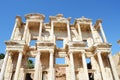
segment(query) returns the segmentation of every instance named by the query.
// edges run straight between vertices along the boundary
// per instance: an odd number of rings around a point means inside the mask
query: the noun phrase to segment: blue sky
[[[30,13],[41,13],[45,15],[46,16],[45,21],[46,22],[50,21],[49,20],[49,16],[53,16],[59,13],[65,14],[63,15],[66,17],[72,17],[72,21],[70,22],[74,21],[74,18],[78,18],[82,16],[84,16],[93,20],[93,22],[94,24],[97,19],[102,19],[103,21],[103,28],[107,38],[108,42],[112,44],[112,53],[114,54],[120,50],[120,46],[117,44],[117,40],[119,40],[120,38],[119,29],[120,31],[120,0],[1,0],[0,3],[0,39],[0,52],[5,52],[5,46],[4,41],[9,40],[14,26],[15,21],[15,17],[16,15],[20,15],[22,17],[23,21],[25,21],[24,16],[25,14]]]

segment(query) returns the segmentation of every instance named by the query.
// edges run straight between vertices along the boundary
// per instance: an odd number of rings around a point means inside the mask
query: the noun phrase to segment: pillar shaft
[[[42,75],[41,71],[42,73],[41,69],[42,70],[40,58],[41,52],[40,54],[40,50],[37,54],[35,63],[35,67],[34,80],[41,80],[42,79],[41,75]]]
[[[102,25],[103,24],[99,23],[101,32],[102,34],[103,39],[106,44],[107,42],[107,40],[103,30]]]
[[[49,71],[50,75],[49,73],[50,79],[51,80],[55,80],[55,76],[54,73],[55,75],[54,69],[54,65],[53,67],[54,63],[54,56],[53,58],[54,55],[53,54],[55,53],[51,52],[50,53],[50,58],[49,62],[50,60],[49,65],[49,69],[50,73]]]
[[[77,23],[78,27],[78,34],[79,32],[80,41],[82,41],[82,33],[81,28],[79,23]]]
[[[16,26],[17,28],[18,21],[16,20],[13,31],[11,37],[11,39],[13,39],[15,34]]]
[[[101,55],[101,52],[98,52],[98,54],[97,52],[98,60],[100,67],[102,75],[103,80],[107,80],[104,67]]]
[[[95,41],[95,37],[97,36],[94,36],[94,32],[93,28],[92,23],[90,23],[90,27],[93,39],[93,41]]]
[[[14,80],[18,80],[20,70],[22,59],[22,54],[23,56],[22,52],[20,52],[18,57],[17,66],[16,67]]]
[[[113,61],[112,56],[110,53],[108,56],[112,70],[113,75],[115,80],[119,80],[118,73],[117,73],[115,65]]]
[[[13,55],[9,54],[7,63],[5,71],[4,78],[5,80],[9,78],[10,80],[12,75],[13,70],[12,57],[12,56]],[[6,76],[6,74],[7,74],[7,75]]]
[[[82,53],[82,57],[83,65],[84,72],[86,75],[86,80],[89,80],[88,75],[87,65],[85,55],[85,53]]]
[[[26,40],[27,31],[28,27],[28,23],[29,23],[27,20],[26,24],[23,36],[22,40]]]
[[[3,80],[4,79],[4,75],[7,63],[8,59],[8,54],[9,56],[8,50],[5,55],[5,56],[2,66],[0,76],[0,80]]]
[[[70,68],[71,72],[71,76],[72,74],[71,79],[72,80],[76,80],[75,75],[74,62],[73,54],[74,53],[70,52],[70,66],[71,70]]]
[[[69,68],[70,64],[69,66],[69,60],[67,55],[65,58],[65,62],[68,66],[66,68],[66,80],[70,80],[70,76],[69,78],[70,74],[69,76],[70,71]]]
[[[39,32],[39,36],[38,40],[42,39],[41,38],[42,28],[42,22],[40,22]]]
[[[53,36],[54,32],[54,28],[53,21],[51,23],[51,34],[49,35]]]
[[[71,37],[70,30],[69,22],[67,22],[67,28],[68,36],[68,40],[71,41]]]

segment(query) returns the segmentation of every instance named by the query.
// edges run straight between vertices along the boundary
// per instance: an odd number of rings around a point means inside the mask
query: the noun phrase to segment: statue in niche
[[[89,47],[93,46],[94,42],[93,44],[93,39],[91,38],[87,38],[87,43],[88,47]]]

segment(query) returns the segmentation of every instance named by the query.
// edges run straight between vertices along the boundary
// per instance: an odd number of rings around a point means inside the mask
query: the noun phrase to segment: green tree
[[[4,59],[5,55],[4,53],[0,53],[0,59]]]
[[[30,69],[34,68],[34,64],[32,60],[29,59],[28,62],[28,68]]]

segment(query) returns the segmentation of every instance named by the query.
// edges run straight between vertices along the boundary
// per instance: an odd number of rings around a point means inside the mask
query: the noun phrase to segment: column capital
[[[108,56],[112,56],[111,52],[110,54],[109,52]]]
[[[43,23],[43,20],[38,21],[41,23]]]
[[[96,50],[96,54],[97,53],[101,54],[103,52],[100,50]]]
[[[24,54],[22,53],[26,53],[22,51],[18,51],[18,52]]]
[[[39,50],[38,52],[37,50],[37,54],[41,55],[41,51]]]
[[[85,53],[85,50],[80,50],[80,53],[83,53],[81,54]]]
[[[5,50],[6,53],[11,53],[13,51],[9,50]]]
[[[49,53],[54,53],[54,50],[49,50]]]
[[[69,21],[66,21],[67,24],[69,24]]]
[[[80,25],[80,22],[77,22],[77,25]]]
[[[52,25],[55,21],[51,21]]]
[[[13,53],[13,52],[9,50],[6,50],[6,55],[7,53],[10,57]]]
[[[68,54],[73,54],[75,52],[73,51],[68,51]]]

